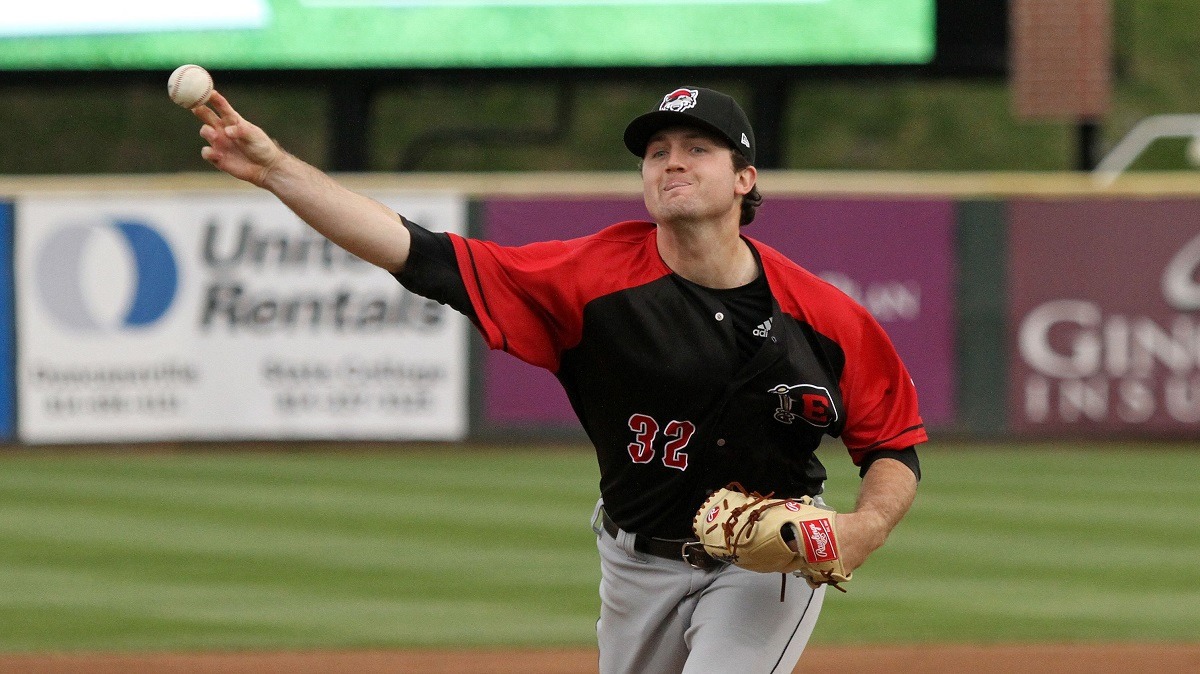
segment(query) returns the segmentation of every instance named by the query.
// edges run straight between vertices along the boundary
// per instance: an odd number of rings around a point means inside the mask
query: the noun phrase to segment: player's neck
[[[706,287],[718,289],[740,287],[754,280],[758,273],[757,263],[747,244],[740,237],[738,230],[726,228],[672,227],[658,226],[657,243],[660,256],[672,271],[690,281]]]

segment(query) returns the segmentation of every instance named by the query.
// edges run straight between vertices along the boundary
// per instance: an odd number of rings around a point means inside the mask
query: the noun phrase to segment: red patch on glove
[[[804,542],[806,559],[811,564],[834,561],[839,557],[831,523],[826,517],[802,522],[800,528]]]

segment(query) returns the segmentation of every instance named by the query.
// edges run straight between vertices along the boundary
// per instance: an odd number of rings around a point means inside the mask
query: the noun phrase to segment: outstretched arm
[[[315,230],[343,249],[390,272],[398,272],[407,260],[410,246],[410,234],[397,214],[379,202],[346,189],[322,172],[285,151],[260,128],[244,119],[219,92],[214,91],[209,100],[210,106],[197,106],[191,110],[204,124],[199,134],[209,143],[201,152],[203,158],[230,175],[270,191]]]
[[[882,546],[890,533],[909,510],[915,498],[917,483],[913,470],[899,460],[882,458],[873,462],[862,479],[855,511],[837,514],[838,538],[843,564],[847,571],[851,571],[861,565],[872,552]]]

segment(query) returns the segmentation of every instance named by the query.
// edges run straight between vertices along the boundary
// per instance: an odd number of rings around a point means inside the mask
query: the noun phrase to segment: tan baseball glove
[[[705,550],[713,557],[752,571],[790,573],[804,577],[812,588],[827,583],[844,592],[839,584],[851,580],[852,573],[845,573],[839,554],[834,510],[816,506],[810,497],[795,499],[777,499],[747,491],[737,482],[712,493],[694,517],[693,529]],[[797,547],[794,551],[789,540]]]

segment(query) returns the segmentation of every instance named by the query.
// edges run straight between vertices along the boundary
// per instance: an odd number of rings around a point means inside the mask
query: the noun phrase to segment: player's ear
[[[735,184],[735,192],[740,196],[744,196],[750,193],[756,185],[757,179],[757,171],[754,166],[750,165],[740,169],[736,169]]]

